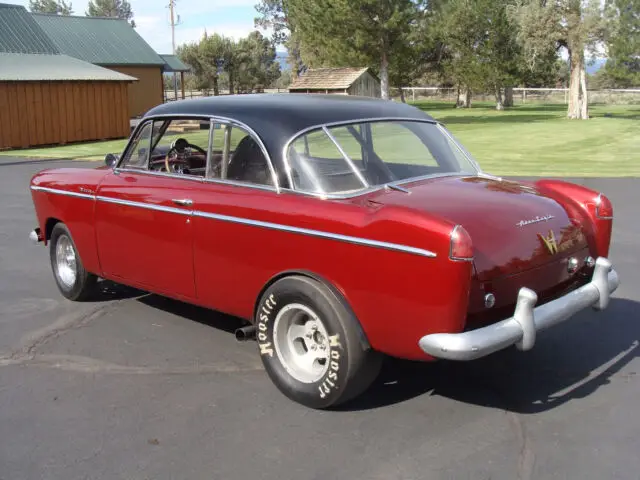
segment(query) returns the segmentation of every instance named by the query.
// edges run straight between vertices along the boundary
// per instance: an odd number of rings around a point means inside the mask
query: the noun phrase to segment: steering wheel
[[[186,167],[187,169],[191,167],[190,161],[184,157],[191,153],[190,152],[191,150],[195,150],[201,153],[206,157],[207,156],[207,152],[199,146],[191,144],[184,138],[178,138],[171,143],[168,151],[165,157],[165,167],[167,172],[183,173]],[[175,158],[171,159],[171,162],[175,168],[171,169],[170,162],[170,157],[174,154]]]

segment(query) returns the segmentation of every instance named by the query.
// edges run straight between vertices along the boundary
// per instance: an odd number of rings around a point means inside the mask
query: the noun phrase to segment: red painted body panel
[[[41,232],[45,233],[47,220],[54,219],[64,221],[72,233],[77,248],[86,269],[91,272],[99,274],[101,269],[96,245],[94,215],[95,201],[89,198],[79,198],[70,196],[54,195],[41,191],[32,190],[32,195],[39,225]],[[32,178],[31,185],[57,189],[75,193],[92,195],[107,172],[95,169],[63,168],[41,171]]]
[[[474,262],[478,280],[483,281],[516,273],[529,268],[534,268],[557,260],[545,248],[538,234],[546,235],[551,228],[557,237],[559,250],[564,253],[574,252],[584,247],[586,242],[579,228],[572,224],[562,205],[553,199],[543,196],[535,190],[515,182],[476,177],[447,177],[420,181],[405,185],[410,191],[410,195],[395,191],[374,193],[368,198],[387,205],[396,205],[417,210],[430,211],[463,226],[471,236],[474,248]],[[530,225],[518,226],[519,221],[552,214],[552,219]]]
[[[131,280],[151,290],[168,291],[185,298],[195,298],[192,252],[192,232],[190,216],[101,201],[97,201],[95,215],[98,249],[101,261],[103,275],[123,281]],[[98,196],[188,211],[188,207],[173,204],[172,199],[189,198],[193,182],[143,174],[122,172],[117,175],[110,173],[106,175],[98,191]]]
[[[262,288],[274,277],[292,271],[312,273],[338,288],[356,314],[372,347],[387,354],[410,359],[429,359],[418,346],[419,337],[434,332],[459,332],[465,328],[468,313],[481,312],[483,292],[495,291],[499,307],[513,305],[518,288],[525,285],[544,292],[571,279],[565,268],[567,255],[607,254],[607,227],[589,214],[587,199],[598,195],[586,190],[570,191],[555,184],[540,184],[540,191],[526,191],[513,182],[447,177],[406,185],[411,192],[383,191],[346,200],[330,200],[282,192],[174,177],[122,172],[117,175],[105,170],[67,169],[37,175],[32,184],[76,192],[81,187],[98,193],[98,201],[34,191],[34,201],[42,230],[48,218],[58,218],[68,225],[88,270],[108,278],[252,320],[254,305]],[[205,215],[224,216],[393,243],[433,251],[434,258],[293,232],[211,218]],[[476,275],[471,262],[456,262],[449,259],[450,231],[459,222],[470,233],[476,254]],[[543,249],[537,235],[551,228],[573,232],[565,251],[552,259]],[[104,202],[101,197],[170,208],[168,212]],[[516,228],[517,221],[548,214],[555,215],[552,221]],[[176,198],[192,199],[192,206],[182,208],[171,201]],[[579,217],[581,230],[569,220]],[[569,195],[580,194],[575,202]]]
[[[424,358],[424,354],[417,346],[417,340],[427,332],[463,330],[471,271],[470,263],[453,263],[448,258],[450,224],[394,206],[386,210],[343,201],[328,201],[316,198],[213,183],[193,186],[194,209],[206,212],[409,245],[434,251],[438,257],[432,258],[294,233],[200,217],[194,218],[194,252],[196,280],[200,301],[214,308],[246,318],[252,318],[254,305],[260,291],[270,279],[284,272],[293,271],[313,272],[336,287],[344,296],[359,319],[371,346],[392,355],[414,358]]]

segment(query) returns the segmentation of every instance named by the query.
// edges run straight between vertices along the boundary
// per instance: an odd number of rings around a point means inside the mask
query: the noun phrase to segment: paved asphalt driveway
[[[82,304],[65,301],[58,293],[50,272],[47,249],[29,244],[26,234],[36,225],[27,182],[40,169],[71,164],[63,162],[15,162],[6,158],[0,161],[0,480],[42,479],[208,479],[240,480],[375,479],[640,479],[640,349],[640,220],[640,179],[576,181],[600,189],[612,198],[616,212],[612,258],[620,273],[622,283],[606,313],[585,312],[569,323],[542,334],[535,350],[523,354],[512,349],[472,363],[417,364],[388,361],[380,379],[362,400],[336,412],[312,411],[289,401],[276,390],[263,372],[254,343],[236,344],[232,332],[238,323],[235,319],[127,288],[108,286],[98,302]]]

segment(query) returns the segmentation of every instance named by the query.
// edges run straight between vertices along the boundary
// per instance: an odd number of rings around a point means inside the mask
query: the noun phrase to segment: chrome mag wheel
[[[294,378],[303,383],[313,383],[319,381],[325,374],[329,366],[329,341],[326,327],[319,317],[311,308],[299,303],[293,303],[285,306],[278,312],[273,325],[273,336],[275,349],[286,371]]]
[[[74,248],[70,238],[66,235],[62,233],[57,240],[55,256],[56,262],[56,272],[59,279],[66,287],[70,288],[74,286],[77,276],[77,269],[75,249]]]

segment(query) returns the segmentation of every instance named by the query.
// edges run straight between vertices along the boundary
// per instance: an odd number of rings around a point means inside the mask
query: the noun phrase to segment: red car
[[[445,127],[415,107],[389,101],[341,96],[261,94],[178,101],[155,107],[142,119],[121,156],[107,155],[106,165],[96,169],[64,168],[42,171],[32,178],[31,189],[39,226],[29,236],[49,246],[51,265],[60,292],[71,301],[87,298],[99,277],[241,317],[251,323],[235,333],[239,339],[255,339],[266,370],[275,385],[291,399],[317,409],[340,404],[364,392],[378,374],[382,355],[425,361],[437,359],[472,360],[513,345],[524,351],[533,348],[538,331],[564,321],[585,308],[604,309],[620,281],[608,258],[612,228],[613,206],[604,194],[562,181],[515,182],[487,175]]]

